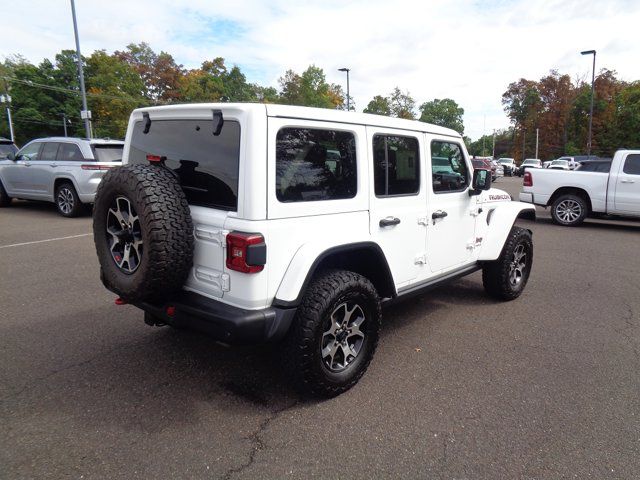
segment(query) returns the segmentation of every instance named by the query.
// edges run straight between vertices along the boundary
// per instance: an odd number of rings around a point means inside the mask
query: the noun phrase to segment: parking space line
[[[93,235],[92,233],[87,233],[83,234],[69,236],[53,238],[35,241],[19,243],[6,245],[0,245],[0,249],[12,247],[22,246],[35,244],[55,241],[76,238],[83,237]]]

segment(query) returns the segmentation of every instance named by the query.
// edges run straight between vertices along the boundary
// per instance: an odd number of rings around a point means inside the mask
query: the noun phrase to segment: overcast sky
[[[187,68],[198,67],[203,60],[223,56],[228,65],[238,64],[250,82],[277,86],[277,80],[289,67],[300,73],[311,63],[324,69],[328,82],[346,84],[345,74],[336,70],[341,67],[351,68],[351,93],[360,112],[375,94],[387,95],[396,86],[409,91],[418,104],[437,98],[452,98],[465,109],[465,134],[473,138],[509,125],[501,104],[501,96],[511,82],[523,77],[536,80],[554,68],[573,77],[591,78],[591,57],[580,56],[580,50],[597,49],[597,68],[614,69],[623,80],[640,80],[640,0],[513,0],[466,1],[462,0],[270,1],[246,0],[221,1],[201,0],[76,0],[82,53],[86,55],[97,49],[122,50],[128,43],[148,42],[155,51],[165,50]],[[0,0],[2,26],[1,57],[17,53],[36,63],[74,45],[69,0]]]

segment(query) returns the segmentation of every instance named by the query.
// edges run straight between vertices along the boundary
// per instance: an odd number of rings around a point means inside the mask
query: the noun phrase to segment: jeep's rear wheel
[[[193,228],[188,202],[176,178],[171,171],[159,166],[145,165],[127,165],[107,171],[97,190],[93,216],[94,239],[101,268],[101,278],[107,288],[129,301],[155,300],[181,288],[191,268],[193,261]]]
[[[533,259],[533,249],[532,236],[529,230],[514,226],[511,231],[506,241],[500,256],[497,260],[485,263],[483,267],[482,277],[485,290],[490,296],[502,300],[512,300],[520,296],[526,285],[531,271]]]
[[[381,321],[380,300],[375,288],[368,279],[356,273],[347,271],[331,271],[323,274],[313,281],[309,287],[298,310],[297,316],[285,341],[285,362],[297,385],[304,393],[326,397],[333,397],[347,390],[357,383],[366,370],[374,354],[378,340]]]

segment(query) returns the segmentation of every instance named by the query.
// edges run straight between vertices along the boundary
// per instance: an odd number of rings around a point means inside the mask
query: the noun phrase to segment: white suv
[[[52,137],[32,140],[15,154],[9,154],[6,159],[0,159],[0,207],[9,206],[12,198],[31,200],[43,200],[55,203],[60,214],[66,217],[73,217],[81,214],[84,205],[93,203],[97,187],[103,175],[108,169],[121,165],[124,142],[106,139],[87,139],[64,137]]]
[[[124,166],[108,171],[99,187],[94,210],[94,236],[104,284],[119,296],[116,303],[131,303],[144,310],[146,323],[199,329],[226,343],[283,341],[286,360],[297,384],[310,393],[327,396],[339,394],[357,382],[371,361],[378,340],[382,305],[429,289],[482,268],[486,292],[505,301],[518,297],[527,283],[533,258],[531,231],[513,226],[518,217],[536,218],[534,206],[511,201],[509,194],[491,188],[488,170],[473,170],[460,135],[452,130],[416,121],[312,108],[255,104],[201,104],[157,107],[133,111],[125,141]]]

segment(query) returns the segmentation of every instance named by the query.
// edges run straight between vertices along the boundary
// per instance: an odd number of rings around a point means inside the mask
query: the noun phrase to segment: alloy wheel
[[[365,339],[365,331],[362,327],[366,320],[364,310],[357,302],[347,301],[337,306],[330,315],[328,328],[323,332],[321,343],[321,355],[325,366],[332,372],[340,372],[345,370],[358,356],[362,350]]]
[[[581,216],[582,212],[582,207],[577,201],[570,199],[566,199],[559,203],[556,208],[556,214],[559,219],[564,222],[569,223],[573,223]]]
[[[143,242],[140,221],[138,216],[130,201],[126,197],[118,196],[111,205],[107,213],[107,238],[110,242],[109,247],[113,260],[121,271],[127,274],[131,274],[135,272],[141,263],[143,255]]]
[[[527,254],[526,249],[524,244],[519,244],[514,251],[510,265],[509,270],[509,282],[513,287],[517,287],[522,281],[524,277],[526,268],[527,260]]]
[[[66,215],[69,215],[73,210],[75,203],[73,192],[67,187],[63,187],[58,190],[57,200],[60,211]]]

